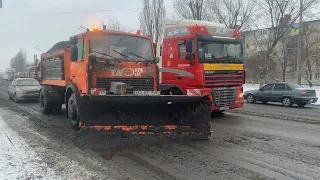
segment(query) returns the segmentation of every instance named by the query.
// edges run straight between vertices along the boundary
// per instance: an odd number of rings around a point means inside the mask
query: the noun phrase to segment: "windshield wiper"
[[[145,58],[136,54],[130,52],[127,54],[130,54],[140,58],[146,61],[147,61]]]
[[[129,58],[130,58],[130,57],[122,53],[115,50],[112,50],[115,52],[119,54],[124,57]]]
[[[228,53],[226,53],[227,55],[227,59],[231,62],[230,60],[235,59],[240,63],[242,63],[242,62],[239,58],[231,56],[230,57]]]
[[[222,58],[218,58],[213,55],[212,54],[213,59],[214,59],[219,63],[221,63],[220,59]]]
[[[103,55],[109,57],[114,58],[114,57],[105,53],[100,52],[93,50],[90,51],[100,54],[101,55]]]
[[[93,50],[91,50],[91,51],[101,55],[102,55],[112,58],[116,58],[108,54],[100,52]],[[120,63],[121,61],[113,59],[109,59],[107,60],[116,61]]]
[[[230,54],[226,53],[226,57],[229,62],[227,63],[231,63],[233,61],[228,57],[232,57],[228,55]]]

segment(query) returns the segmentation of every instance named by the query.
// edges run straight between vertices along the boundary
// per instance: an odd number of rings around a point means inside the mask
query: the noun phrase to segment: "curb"
[[[268,118],[284,120],[291,121],[306,123],[315,124],[320,124],[320,120],[305,118],[295,117],[291,117],[282,115],[268,114],[254,112],[250,111],[240,110],[231,110],[227,112],[229,113],[238,114],[240,114],[253,116],[260,117],[264,117]]]

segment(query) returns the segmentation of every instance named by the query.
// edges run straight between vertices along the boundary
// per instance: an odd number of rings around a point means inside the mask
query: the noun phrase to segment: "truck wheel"
[[[68,101],[68,109],[67,107],[68,118],[69,118],[73,129],[78,130],[80,129],[79,125],[80,119],[80,115],[79,108],[77,103],[75,94],[73,92],[70,97]]]
[[[51,113],[52,111],[52,104],[48,102],[47,101],[43,91],[43,88],[40,93],[39,101],[40,107],[40,109],[42,113],[47,115]]]

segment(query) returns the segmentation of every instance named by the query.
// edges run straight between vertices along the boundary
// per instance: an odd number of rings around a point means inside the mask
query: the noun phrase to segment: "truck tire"
[[[76,130],[78,130],[80,129],[79,125],[80,119],[80,112],[77,102],[76,97],[74,93],[72,93],[67,103],[68,103],[67,110],[68,115],[68,119],[70,120],[72,128]]]
[[[53,110],[52,103],[50,103],[48,102],[43,89],[42,89],[40,93],[39,101],[40,107],[41,112],[46,115],[50,114],[50,112],[51,114]]]
[[[52,104],[52,111],[56,114],[60,114],[62,110],[62,104],[60,103],[56,103]]]

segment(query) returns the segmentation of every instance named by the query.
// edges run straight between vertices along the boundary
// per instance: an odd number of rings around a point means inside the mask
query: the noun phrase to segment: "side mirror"
[[[76,62],[78,59],[78,49],[76,45],[72,45],[70,51],[70,59],[72,62]]]
[[[97,60],[97,56],[95,54],[91,53],[90,52],[88,59],[90,65],[93,65],[98,63]]]
[[[78,41],[77,37],[71,36],[69,39],[70,44],[72,45],[76,45]]]
[[[185,46],[186,44],[186,52],[191,53],[193,52],[193,41],[191,40],[187,40]]]
[[[193,65],[194,63],[195,55],[193,52],[192,54],[188,54],[186,57],[186,60],[189,60],[191,62],[189,63]]]
[[[154,61],[156,64],[160,62],[160,58],[159,57],[155,57],[154,60]]]

